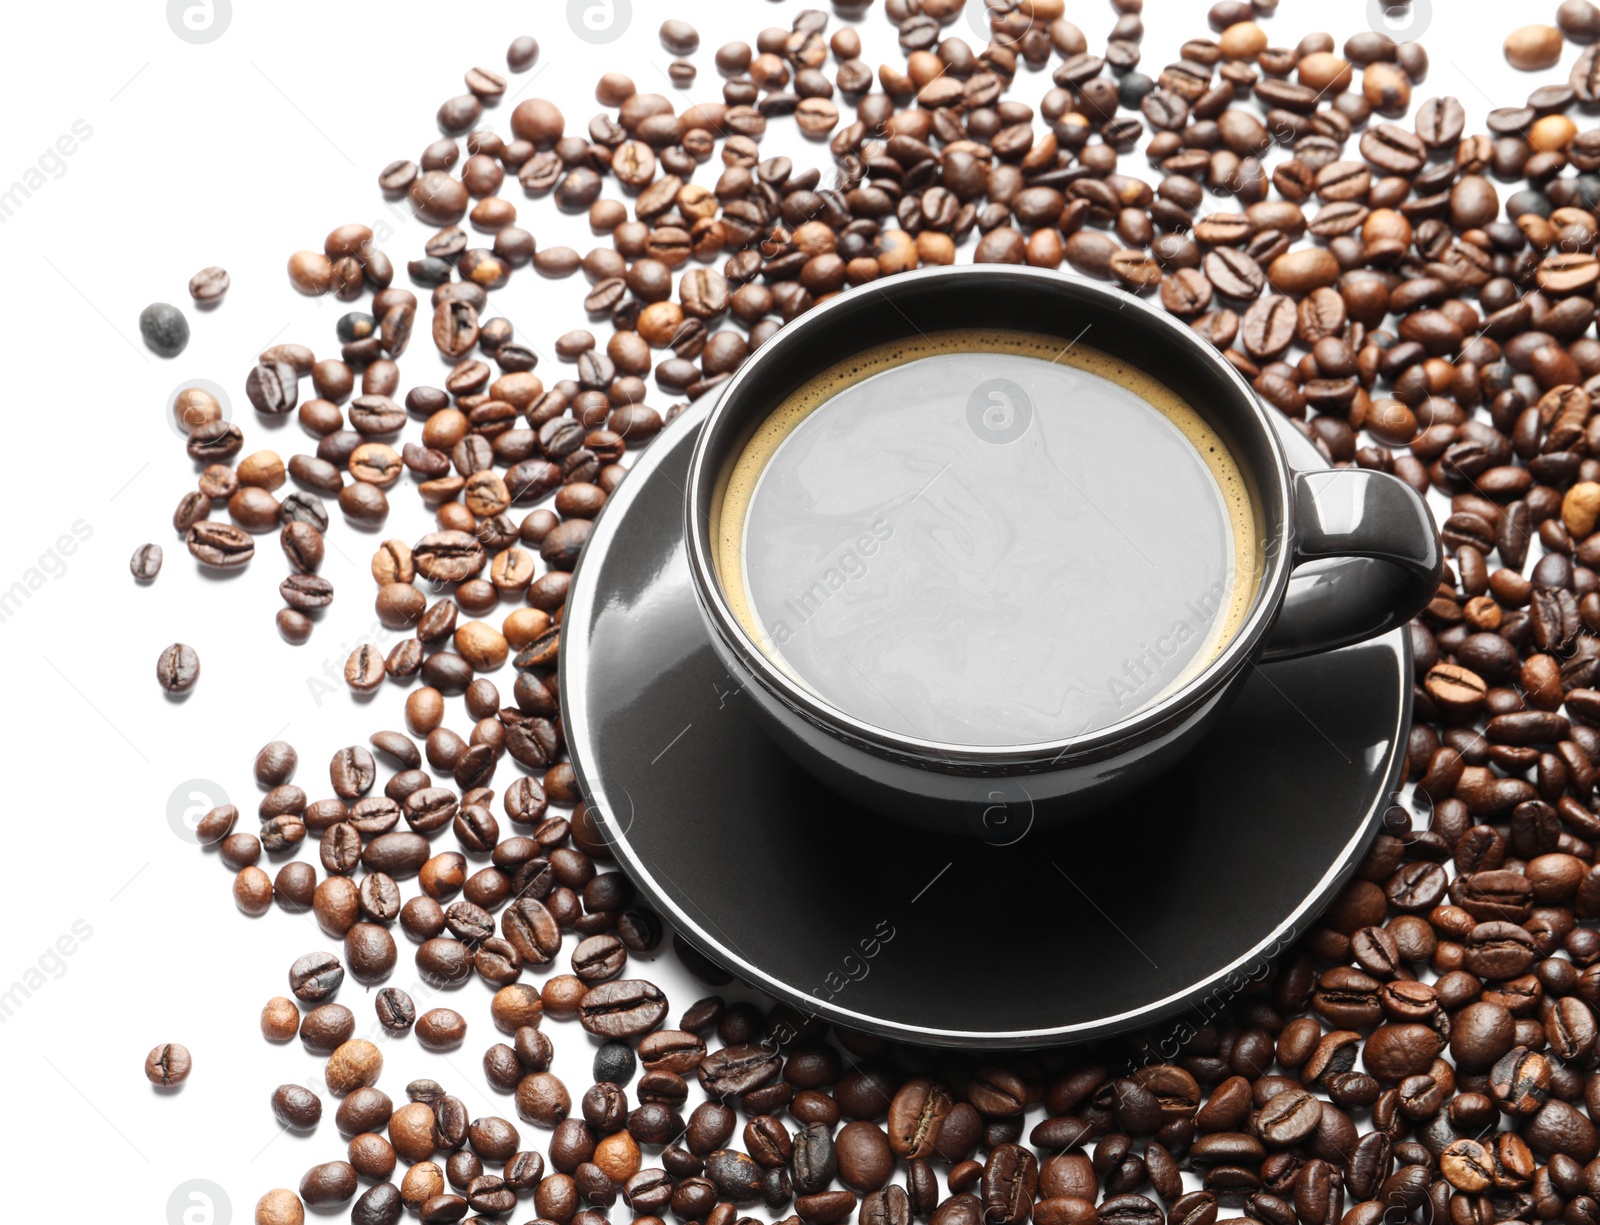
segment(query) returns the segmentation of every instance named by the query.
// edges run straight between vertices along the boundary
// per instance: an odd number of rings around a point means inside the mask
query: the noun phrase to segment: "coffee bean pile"
[[[1235,1215],[1266,1225],[1600,1220],[1599,880],[1594,762],[1600,759],[1600,426],[1597,422],[1600,134],[1573,119],[1600,104],[1600,55],[1589,45],[1566,83],[1542,85],[1471,135],[1455,98],[1412,98],[1429,73],[1425,50],[1372,32],[1275,46],[1259,22],[1274,5],[1222,0],[1176,62],[1142,73],[1139,0],[1117,0],[1110,38],[1094,52],[1059,0],[991,2],[987,47],[949,34],[962,0],[885,0],[905,62],[868,68],[857,32],[817,10],[714,53],[723,99],[680,109],[613,71],[597,83],[601,112],[577,135],[555,103],[533,98],[512,109],[509,138],[480,123],[507,83],[481,67],[437,114],[443,138],[382,170],[379,186],[440,228],[405,271],[430,297],[429,337],[451,366],[442,387],[398,385],[420,304],[362,226],[342,226],[288,264],[296,288],[369,303],[338,322],[338,359],[289,343],[264,351],[245,385],[258,413],[297,413],[316,453],[240,455],[244,432],[198,387],[173,406],[201,472],[173,519],[202,566],[246,565],[257,534],[277,530],[289,565],[279,630],[304,642],[333,589],[318,577],[329,496],[362,527],[386,521],[389,491],[409,472],[437,530],[380,546],[372,561],[380,620],[416,632],[387,655],[359,646],[345,668],[354,690],[408,682],[407,729],[369,739],[392,773],[377,796],[377,759],[361,745],[335,755],[325,800],[294,786],[297,754],[278,743],[258,755],[260,835],[237,831],[237,810],[214,809],[197,831],[233,872],[241,910],[309,912],[342,953],[308,952],[261,1014],[263,1036],[322,1053],[348,1155],[261,1199],[256,1220],[281,1225],[347,1202],[361,1225],[507,1218],[524,1204],[555,1225],[601,1225],[619,1198],[636,1220],[732,1225],[757,1206],[805,1224],[1208,1225]],[[682,410],[647,406],[650,386],[690,401],[714,390],[784,323],[841,289],[956,256],[975,234],[974,259],[1069,268],[1150,295],[1208,339],[1334,462],[1388,471],[1449,501],[1447,581],[1412,630],[1418,686],[1405,766],[1426,818],[1396,805],[1349,886],[1271,973],[1236,981],[1173,1028],[1091,1048],[983,1058],[892,1046],[792,1010],[703,998],[680,1014],[627,961],[662,944],[662,924],[615,871],[563,757],[555,668],[568,575],[626,459]],[[429,987],[494,986],[484,1075],[527,1125],[551,1129],[547,1158],[431,1081],[411,1083],[399,1108],[378,1086],[383,1059],[335,997],[345,977],[383,984],[398,964],[397,922]],[[573,373],[546,386],[488,295],[527,265],[546,276],[586,275],[588,312],[610,337],[577,328],[554,345]],[[469,1020],[386,985],[372,998],[379,1025],[437,1050],[464,1044]],[[1515,31],[1504,47],[1511,64],[1534,71],[1600,34],[1600,9],[1564,0],[1554,26]],[[509,182],[588,219],[610,246],[540,249],[501,191]],[[577,1112],[553,1065],[546,1015],[603,1039]],[[834,177],[759,152],[768,121],[789,119],[832,154]],[[271,1102],[285,1127],[317,1128],[323,1104],[306,1086],[284,1085]],[[675,20],[660,31],[678,82],[692,82],[698,34]],[[1038,112],[1004,97],[1018,72],[1051,72]],[[271,879],[258,861],[314,835],[322,867],[291,860]],[[503,838],[490,785],[505,754],[522,768],[502,796]],[[445,727],[447,699],[460,694],[472,724],[467,737]],[[487,676],[516,652],[511,705]],[[538,59],[526,37],[507,51],[513,74]],[[713,982],[717,971],[679,944],[687,964]],[[1137,148],[1151,175],[1124,172]]]
[[[1488,407],[1497,433],[1512,439],[1518,413],[1559,411],[1545,396],[1600,372],[1600,343],[1582,335],[1591,323],[1600,132],[1580,133],[1568,112],[1600,99],[1593,46],[1564,85],[1537,88],[1524,106],[1493,111],[1487,135],[1468,135],[1455,98],[1429,98],[1401,125],[1429,63],[1423,48],[1372,32],[1271,47],[1256,7],[1224,0],[1208,14],[1217,37],[1193,39],[1154,77],[1141,72],[1138,3],[1123,3],[1101,55],[1055,0],[989,6],[992,41],[979,52],[944,28],[963,8],[950,0],[893,0],[884,10],[897,27],[906,65],[867,69],[858,33],[816,10],[715,53],[724,99],[680,109],[612,71],[595,88],[604,109],[576,136],[554,102],[530,98],[511,109],[509,138],[480,123],[507,90],[500,73],[470,69],[466,92],[439,107],[440,140],[382,170],[379,187],[441,227],[406,271],[429,295],[431,341],[451,366],[442,384],[400,390],[399,366],[421,308],[366,225],[342,224],[287,264],[296,289],[370,304],[339,319],[337,359],[291,342],[270,347],[245,379],[249,402],[266,417],[296,412],[316,453],[257,452],[230,466],[244,439],[206,390],[190,387],[174,407],[202,473],[173,516],[202,566],[247,565],[258,534],[276,530],[289,567],[277,624],[288,641],[305,642],[335,591],[320,575],[330,496],[363,528],[386,522],[389,494],[407,473],[438,527],[419,541],[387,541],[372,563],[385,627],[430,629],[387,653],[359,644],[345,670],[357,693],[416,676],[434,647],[451,676],[495,668],[512,650],[550,655],[571,569],[632,448],[646,444],[684,405],[649,406],[650,387],[691,400],[714,390],[781,325],[837,291],[928,263],[949,263],[973,233],[975,260],[1069,267],[1151,296],[1220,347],[1268,401],[1302,424],[1333,461],[1390,470],[1417,486],[1461,495],[1488,464],[1466,457]],[[489,316],[489,294],[528,263],[547,276],[586,274],[588,313],[611,328],[604,345],[585,327],[559,337],[554,350],[574,371],[547,387],[504,316]],[[610,246],[540,249],[502,192],[514,178],[525,194],[586,215]],[[834,180],[759,151],[767,123],[789,117],[833,154]],[[1055,84],[1035,110],[1003,96],[1019,71],[1049,70]],[[1594,22],[1575,0],[1547,30],[1584,40]],[[1122,172],[1120,157],[1141,143],[1156,183]],[[538,46],[521,39],[506,60],[514,73],[536,62]],[[668,21],[660,37],[674,55],[692,44]],[[501,600],[529,606],[489,624]],[[1504,202],[1505,221],[1497,181],[1525,184]],[[430,609],[416,579],[445,594]],[[604,195],[608,178],[632,201]]]
[[[518,1194],[538,1188],[560,1220],[571,1222],[579,1193],[559,1181],[589,1161],[624,1181],[642,1168],[638,1142],[619,1124],[570,1163],[560,1145],[576,1146],[587,1125],[568,1118],[572,1103],[566,1087],[550,1072],[555,1048],[540,1026],[546,1013],[608,1040],[596,1056],[596,1073],[615,1096],[632,1079],[638,1063],[629,1039],[637,1039],[648,1077],[705,1055],[704,1042],[690,1034],[660,1030],[668,1009],[663,992],[645,980],[623,978],[630,954],[650,954],[663,942],[663,923],[653,911],[635,904],[627,878],[595,867],[604,852],[577,797],[568,764],[516,781],[504,796],[503,811],[518,832],[502,839],[486,786],[457,791],[432,785],[417,744],[401,732],[378,732],[370,743],[395,771],[377,796],[378,759],[362,745],[339,750],[329,764],[330,797],[311,801],[294,783],[300,756],[286,741],[270,742],[255,755],[254,774],[263,791],[260,835],[236,830],[239,813],[231,805],[214,809],[200,821],[195,835],[235,871],[235,899],[245,913],[307,912],[343,952],[310,951],[286,969],[288,995],[271,998],[261,1012],[262,1036],[277,1044],[299,1038],[308,1051],[326,1056],[323,1083],[340,1102],[335,1122],[349,1141],[348,1161],[324,1162],[306,1173],[298,1192],[274,1191],[258,1207],[259,1220],[299,1220],[302,1206],[342,1205],[360,1190],[360,1179],[376,1181],[354,1208],[354,1220],[393,1222],[407,1205],[429,1220],[451,1220],[456,1207],[495,1214],[515,1208]],[[384,983],[398,966],[395,922],[414,944],[417,974],[433,990],[457,989],[476,977],[496,988],[489,1016],[507,1040],[484,1051],[485,1077],[500,1091],[513,1094],[522,1120],[554,1130],[555,1182],[545,1178],[542,1154],[519,1150],[519,1130],[501,1118],[470,1120],[462,1101],[430,1082],[413,1082],[400,1109],[376,1086],[385,1062],[377,1045],[356,1036],[356,1014],[335,999],[348,976],[366,987]],[[412,1034],[426,1050],[449,1051],[464,1044],[469,1022],[453,1007],[419,1012],[407,991],[387,985],[372,996],[377,1023],[392,1036]],[[309,1132],[321,1123],[322,1100],[303,1084],[275,1090],[270,1106],[282,1126]],[[318,836],[323,880],[310,862],[290,859],[272,879],[258,865],[263,853],[292,853],[310,832]],[[667,1138],[681,1130],[666,1102],[684,1103],[688,1085],[679,1074],[671,1081],[683,1089],[640,1116]],[[552,974],[541,987],[523,980],[524,970],[554,970],[568,930],[578,936],[566,973]],[[468,696],[474,708],[493,708],[498,699],[488,678],[477,678]],[[460,850],[435,853],[428,837],[449,826]],[[571,820],[548,814],[546,789],[576,812]],[[169,1071],[165,1047],[152,1054],[147,1070],[152,1079]],[[411,1166],[398,1189],[387,1181],[399,1158]],[[438,733],[428,738],[429,765],[449,744]],[[612,1096],[610,1108],[627,1113],[625,1097]],[[415,879],[416,893],[405,900],[401,884]],[[484,1174],[485,1159],[504,1168],[499,1175]],[[474,872],[468,854],[490,861]],[[721,1005],[702,1012],[715,1024]]]

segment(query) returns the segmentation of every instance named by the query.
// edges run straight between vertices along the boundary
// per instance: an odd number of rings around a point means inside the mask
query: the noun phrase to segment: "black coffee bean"
[[[622,1041],[610,1041],[602,1044],[596,1051],[592,1066],[593,1079],[597,1082],[608,1082],[625,1087],[632,1079],[635,1073],[637,1062],[632,1046]]]
[[[1159,1206],[1141,1194],[1123,1194],[1109,1197],[1100,1205],[1101,1219],[1111,1225],[1160,1225],[1165,1216]]]
[[[180,309],[170,304],[157,302],[146,307],[139,316],[139,327],[142,338],[149,349],[160,356],[170,358],[178,355],[186,348],[190,333],[186,317]]]

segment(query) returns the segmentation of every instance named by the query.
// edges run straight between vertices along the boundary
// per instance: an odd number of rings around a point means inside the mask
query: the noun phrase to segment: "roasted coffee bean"
[[[315,1093],[299,1085],[285,1084],[273,1092],[271,1103],[274,1115],[282,1126],[299,1131],[309,1131],[315,1129],[322,1115],[322,1103]]]
[[[501,932],[525,963],[532,965],[548,964],[560,949],[561,941],[560,928],[554,917],[542,903],[531,896],[519,897],[504,913],[501,919]]]
[[[244,565],[254,529],[278,528],[288,567],[280,632],[301,642],[333,590],[320,582],[328,495],[359,525],[382,522],[402,466],[412,471],[439,530],[373,560],[380,619],[407,636],[353,653],[346,677],[359,692],[422,674],[406,714],[441,782],[485,788],[500,754],[522,767],[502,803],[519,833],[502,840],[489,797],[433,786],[416,743],[394,732],[372,742],[402,770],[370,801],[375,766],[332,779],[338,799],[263,812],[261,835],[235,833],[233,812],[204,821],[245,909],[308,904],[362,977],[371,929],[400,919],[430,985],[459,985],[474,972],[499,987],[492,1013],[515,1041],[484,1062],[502,1092],[550,1068],[551,1043],[532,1025],[546,1009],[611,1039],[596,1081],[620,1086],[645,1062],[632,1115],[604,1087],[560,1135],[561,1160],[534,1210],[560,1225],[593,1225],[620,1187],[634,1214],[728,1223],[756,1201],[822,1225],[856,1210],[869,1225],[1034,1220],[1043,1225],[1137,1222],[1207,1225],[1237,1208],[1262,1225],[1371,1225],[1389,1207],[1470,1221],[1593,1217],[1582,1169],[1597,1145],[1577,1106],[1594,1055],[1600,876],[1591,879],[1596,652],[1600,508],[1588,385],[1600,366],[1591,326],[1599,144],[1568,113],[1600,102],[1600,56],[1582,51],[1566,84],[1546,84],[1470,133],[1459,101],[1434,97],[1394,124],[1429,65],[1421,47],[1369,31],[1271,46],[1249,5],[1222,0],[1172,64],[1139,74],[1139,0],[1125,0],[1104,50],[1047,4],[990,4],[982,53],[943,35],[952,0],[887,0],[907,62],[875,79],[853,26],[828,37],[820,10],[717,53],[724,100],[686,112],[611,72],[596,91],[606,112],[573,136],[550,102],[517,104],[509,139],[482,128],[437,144],[379,177],[440,230],[410,267],[432,291],[432,336],[455,368],[397,404],[397,368],[419,308],[360,225],[291,260],[291,281],[305,292],[380,293],[335,326],[339,357],[274,345],[246,379],[258,411],[298,414],[320,445],[286,466],[303,490],[275,502],[285,465],[261,452],[237,463],[243,433],[198,395],[173,410],[204,473],[173,521],[202,565]],[[580,850],[604,851],[586,809],[552,820],[548,805],[580,804],[559,723],[559,614],[593,522],[635,451],[679,411],[648,408],[646,378],[689,400],[712,392],[782,325],[828,294],[918,265],[948,262],[975,228],[979,258],[1060,265],[1159,297],[1331,456],[1437,490],[1450,566],[1437,598],[1412,627],[1418,706],[1405,751],[1426,821],[1396,805],[1356,879],[1261,988],[1229,1001],[1171,1060],[1046,1073],[1034,1060],[945,1065],[848,1034],[849,1072],[788,1019],[706,1001],[668,1031],[659,991],[624,979],[626,956],[658,947],[663,923]],[[603,346],[586,330],[556,342],[576,370],[549,389],[484,290],[530,260],[542,275],[587,274],[587,306],[617,334]],[[412,1208],[431,1221],[506,1210],[507,1187],[464,1150],[465,1123],[436,1140],[429,1110],[422,1162],[442,1144],[457,1157]],[[506,172],[589,218],[609,242],[592,253],[537,247],[498,192]],[[1553,26],[1515,32],[1507,52],[1528,65],[1600,31],[1588,0],[1566,0]],[[808,136],[830,135],[840,185],[758,149],[766,124],[792,121]],[[497,72],[474,68],[439,120],[464,133],[505,87]],[[259,872],[259,854],[290,850],[309,828],[324,843],[332,876]],[[1006,96],[1018,59],[1037,67],[1061,56],[1039,117]],[[638,1144],[676,1141],[693,1070],[709,1095],[655,1172],[638,1170]],[[519,671],[509,708],[474,683],[512,651]],[[1117,161],[1148,124],[1151,185]],[[571,973],[524,985],[523,968],[554,964],[572,929]],[[1043,1102],[1027,1140],[1049,1156],[1029,1193],[1023,1114]],[[445,729],[448,698],[466,692],[471,739]],[[725,147],[716,185],[692,182],[719,135]],[[483,867],[425,841],[446,825]],[[884,1151],[909,1160],[905,1189],[885,1182]],[[637,197],[632,212],[602,191],[608,173]],[[525,70],[538,45],[519,38],[507,64]],[[416,576],[457,590],[427,606]],[[939,1203],[932,1159],[949,1162],[948,1200]],[[1177,1168],[1187,1160],[1204,1187],[1184,1195]],[[413,875],[423,894],[402,905],[396,878]],[[496,599],[526,603],[496,630]],[[698,38],[670,21],[673,55]],[[491,252],[457,224],[469,209]],[[297,380],[310,373],[317,398],[300,404]],[[387,446],[416,417],[424,436]],[[835,87],[855,108],[840,131]],[[207,517],[225,500],[240,526]]]
[[[416,1010],[410,996],[399,988],[385,988],[376,995],[375,1004],[378,1020],[384,1029],[392,1033],[403,1034],[412,1027],[416,1019]]]
[[[344,674],[348,686],[357,692],[370,692],[380,686],[386,675],[386,661],[377,648],[369,644],[363,644],[350,655],[345,664]]]
[[[332,600],[333,588],[330,582],[314,579],[306,583],[299,582],[300,576],[313,576],[321,567],[325,554],[324,540],[320,530],[303,522],[290,522],[285,524],[280,533],[280,545],[290,565],[297,573],[279,591],[293,607],[324,607]]]
[[[838,1170],[837,1154],[830,1130],[824,1123],[811,1123],[794,1136],[791,1160],[791,1173],[795,1192],[800,1195],[816,1194],[824,1190],[832,1181]]]
[[[412,558],[418,574],[429,581],[437,582],[460,583],[480,573],[487,563],[487,557],[481,545],[473,534],[457,531],[440,531],[423,537],[412,549]]]
[[[846,1124],[835,1138],[835,1148],[838,1165],[838,1179],[851,1189],[865,1193],[881,1190],[894,1172],[895,1156],[883,1131],[875,1124],[861,1119]]]
[[[627,959],[627,950],[620,940],[612,934],[590,936],[580,942],[572,954],[573,971],[584,982],[592,985],[615,978],[625,967]]]
[[[552,1127],[567,1117],[571,1107],[570,1097],[563,1083],[550,1072],[532,1072],[520,1082],[516,1091],[516,1106],[520,1117],[541,1126]]]
[[[1240,299],[1253,299],[1259,294],[1267,279],[1258,264],[1248,254],[1227,246],[1221,246],[1212,251],[1205,259],[1204,270],[1208,279],[1217,291],[1229,297]]]
[[[144,582],[152,582],[160,572],[163,558],[163,551],[159,545],[145,544],[136,549],[130,560],[130,570],[137,581]]]
[[[214,305],[224,296],[230,286],[230,279],[226,270],[218,266],[209,266],[201,270],[190,279],[188,288],[192,299],[204,307]]]
[[[188,527],[186,543],[191,554],[204,566],[220,569],[231,569],[248,563],[254,553],[254,545],[249,535],[241,529],[228,524],[206,521]]]
[[[861,1225],[910,1225],[914,1215],[911,1197],[904,1187],[891,1185],[885,1189],[873,1192],[863,1197],[860,1210]]]
[[[985,1220],[999,1222],[1003,1225],[1020,1225],[1029,1218],[1038,1184],[1038,1161],[1030,1151],[1016,1144],[1006,1143],[993,1148],[984,1166],[981,1195]]]
[[[417,1017],[414,1026],[414,1032],[420,1044],[426,1049],[439,1051],[452,1049],[460,1045],[465,1038],[467,1026],[465,1019],[457,1012],[448,1008],[435,1008]]]
[[[329,769],[331,781],[336,794],[342,799],[353,800],[365,794],[372,786],[376,778],[376,765],[371,755],[363,746],[350,746],[338,751],[331,760]]]
[[[165,692],[178,695],[187,693],[194,685],[198,678],[200,670],[199,658],[193,648],[185,644],[178,643],[165,648],[158,658],[156,670],[158,681]]]
[[[384,1058],[378,1048],[361,1037],[343,1043],[330,1056],[322,1073],[331,1094],[341,1097],[362,1087],[371,1086],[382,1072]]]
[[[1504,51],[1507,61],[1515,68],[1526,72],[1552,67],[1559,58],[1562,47],[1562,32],[1552,25],[1525,25],[1514,30],[1504,39]]]
[[[289,981],[292,993],[296,998],[309,1002],[319,1002],[329,998],[337,992],[343,980],[345,970],[338,959],[328,953],[309,953],[296,960],[290,968]]]
[[[332,582],[312,573],[298,573],[290,576],[279,584],[279,593],[287,606],[303,612],[324,608],[331,604],[334,592]],[[299,564],[304,565],[306,561],[306,554],[298,554]],[[286,538],[286,552],[290,552]],[[290,558],[294,565],[295,554]]]
[[[1296,1089],[1276,1094],[1262,1108],[1256,1123],[1258,1133],[1270,1146],[1287,1147],[1300,1142],[1316,1131],[1321,1121],[1322,1103],[1310,1093]]]
[[[641,1035],[657,1027],[667,1015],[668,1006],[665,996],[655,985],[643,980],[616,980],[593,987],[584,996],[579,1009],[579,1019],[586,1031],[608,1039],[614,1039]]]
[[[281,415],[291,412],[298,402],[298,373],[285,361],[263,361],[252,369],[246,380],[245,390],[252,405],[258,412],[268,415]]]
[[[360,982],[367,984],[381,981],[389,976],[398,958],[394,939],[384,927],[371,923],[357,923],[345,935],[345,957],[353,976]]]
[[[898,1155],[911,1159],[933,1156],[940,1129],[954,1104],[944,1087],[929,1079],[922,1078],[910,1081],[897,1092],[890,1106],[888,1116],[888,1135],[890,1144]]]
[[[390,1182],[383,1182],[371,1187],[357,1199],[351,1210],[352,1225],[397,1225],[403,1214],[404,1203],[400,1189]]]
[[[145,1074],[151,1083],[163,1087],[169,1087],[181,1084],[188,1078],[192,1069],[192,1062],[190,1054],[186,1047],[176,1043],[160,1044],[152,1049],[145,1062]]]

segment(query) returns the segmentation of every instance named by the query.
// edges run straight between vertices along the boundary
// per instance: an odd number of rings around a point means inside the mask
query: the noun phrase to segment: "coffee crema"
[[[1188,682],[1224,649],[1250,613],[1262,562],[1257,513],[1238,463],[1203,416],[1153,376],[1088,345],[1028,332],[970,329],[921,336],[874,347],[817,374],[790,395],[758,426],[721,480],[711,527],[719,582],[738,621],[766,656],[822,701],[867,724],[928,741],[986,746],[1033,745],[1086,734],[1128,718]]]

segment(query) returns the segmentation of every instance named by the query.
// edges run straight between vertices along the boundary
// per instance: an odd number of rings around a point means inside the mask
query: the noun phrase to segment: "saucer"
[[[717,662],[692,592],[682,532],[684,490],[692,442],[714,399],[707,396],[670,425],[636,463],[599,518],[574,577],[562,631],[560,688],[566,736],[580,785],[617,860],[645,896],[695,948],[751,986],[827,1021],[910,1043],[971,1048],[1033,1047],[1089,1040],[1150,1025],[1192,1006],[1204,1018],[1255,978],[1307,928],[1356,867],[1397,787],[1410,716],[1412,660],[1405,631],[1310,658],[1258,667],[1213,733],[1153,786],[1062,829],[1032,831],[1026,814],[1003,816],[980,837],[929,835],[857,808],[819,785],[766,738],[748,698]],[[1282,428],[1292,467],[1326,467],[1314,448],[1285,422]],[[1306,570],[1295,580],[1337,587],[1337,575]]]

